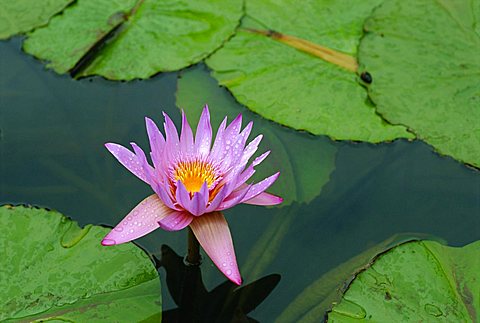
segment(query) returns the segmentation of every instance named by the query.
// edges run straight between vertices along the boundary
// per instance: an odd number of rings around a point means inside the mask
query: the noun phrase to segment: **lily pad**
[[[0,211],[0,227],[4,228],[0,241],[2,256],[0,265],[0,291],[0,321],[11,320],[18,322],[39,320],[58,320],[74,322],[110,322],[124,320],[126,316],[132,321],[139,321],[161,312],[160,281],[154,265],[145,252],[131,243],[109,248],[101,246],[100,241],[110,229],[90,225],[80,228],[77,223],[54,211],[20,206],[1,206]]]
[[[243,13],[241,0],[219,1],[206,1],[197,0],[180,2],[171,0],[166,1],[154,0],[121,0],[117,1],[103,0],[79,0],[64,11],[62,15],[54,17],[46,27],[38,29],[31,33],[24,44],[24,51],[49,62],[46,66],[60,73],[70,72],[76,76],[101,75],[109,79],[120,80],[130,80],[136,78],[147,78],[159,72],[178,70],[201,60],[218,48],[233,34]]]
[[[261,118],[247,110],[235,101],[227,91],[219,86],[204,67],[199,66],[182,73],[178,82],[177,97],[177,106],[185,111],[189,120],[198,120],[204,105],[208,103],[210,109],[213,128],[216,129],[226,115],[231,121],[241,112],[243,116],[244,124],[250,121],[255,122],[250,139],[261,133],[264,135],[261,146],[257,155],[261,154],[266,150],[271,150],[271,155],[256,168],[254,180],[258,181],[268,176],[280,169],[281,175],[268,191],[283,197],[284,201],[280,206],[286,206],[294,202],[308,203],[321,193],[322,188],[328,181],[335,167],[336,147],[327,141],[309,135],[291,131],[282,128]]]
[[[220,83],[228,88],[239,102],[266,118],[298,130],[305,130],[317,135],[326,135],[335,139],[377,142],[414,137],[402,126],[393,126],[384,121],[376,112],[373,104],[369,101],[366,90],[360,84],[358,75],[348,70],[275,40],[267,36],[281,34],[296,37],[313,44],[321,45],[350,56],[355,60],[359,40],[363,34],[362,28],[363,23],[374,7],[380,4],[383,0],[374,0],[362,1],[355,4],[355,10],[351,10],[351,1],[346,0],[324,1],[311,0],[302,2],[301,6],[288,0],[274,1],[260,0],[262,1],[246,1],[247,16],[237,34],[219,50],[205,61],[214,70],[213,75]],[[251,30],[263,30],[264,34],[251,32]]]
[[[36,27],[47,24],[50,18],[57,13],[62,11],[65,7],[75,0],[44,0],[40,1],[32,0],[17,0],[13,1],[9,0],[0,0],[0,39],[6,39],[17,34],[26,32]]]
[[[384,2],[365,23],[366,36],[361,41],[359,52],[359,61],[373,77],[373,83],[368,86],[369,95],[377,107],[378,112],[391,123],[407,125],[418,137],[433,146],[438,152],[479,168],[480,165],[480,2],[464,0],[460,1],[435,1],[395,0]]]
[[[328,322],[356,322],[360,321],[387,322],[397,321],[402,322],[420,322],[440,321],[453,322],[477,322],[480,318],[480,282],[477,277],[480,270],[480,240],[460,248],[449,247],[433,241],[413,241],[399,245],[380,255],[364,270],[358,274],[348,287],[341,301],[332,308],[328,315]]]

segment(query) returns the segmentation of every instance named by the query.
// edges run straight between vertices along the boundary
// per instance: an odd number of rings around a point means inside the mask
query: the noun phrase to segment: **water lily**
[[[177,231],[189,226],[200,244],[222,273],[233,282],[240,285],[241,281],[229,228],[222,211],[241,203],[260,205],[274,205],[282,202],[282,198],[265,192],[277,179],[279,172],[255,184],[248,182],[255,171],[255,167],[267,157],[270,150],[257,157],[247,168],[247,163],[256,151],[263,135],[258,136],[246,145],[247,140],[253,126],[252,121],[242,130],[242,117],[240,113],[227,127],[227,117],[221,123],[212,147],[212,131],[208,106],[204,107],[199,121],[195,137],[185,115],[182,110],[182,127],[180,137],[172,120],[164,113],[165,138],[151,119],[146,118],[146,126],[150,144],[153,167],[148,163],[145,153],[135,143],[131,143],[133,152],[122,146],[114,143],[106,143],[106,148],[117,158],[119,162],[139,178],[151,186],[155,193],[141,201],[102,241],[103,245],[113,245],[127,242],[143,236],[158,228],[170,231]]]

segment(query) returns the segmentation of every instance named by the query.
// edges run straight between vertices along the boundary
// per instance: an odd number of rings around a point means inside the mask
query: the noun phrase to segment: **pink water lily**
[[[151,119],[146,118],[146,126],[150,144],[153,167],[148,163],[145,153],[135,143],[131,143],[133,152],[122,146],[114,143],[106,143],[106,148],[117,158],[119,162],[139,178],[151,186],[155,193],[142,201],[102,240],[102,244],[108,246],[127,242],[141,237],[158,228],[170,231],[177,231],[189,226],[202,247],[223,274],[239,286],[242,280],[238,268],[230,232],[224,216],[220,211],[230,208],[240,203],[260,205],[274,205],[282,202],[282,198],[265,192],[277,179],[279,172],[255,184],[249,183],[249,179],[256,172],[254,168],[266,158],[270,150],[257,157],[247,168],[247,163],[256,151],[263,135],[258,136],[247,145],[245,145],[253,125],[252,121],[242,130],[242,116],[238,115],[227,127],[227,117],[220,125],[212,147],[212,131],[208,106],[205,106],[199,121],[195,137],[185,115],[182,110],[182,127],[180,137],[172,120],[164,113],[165,138]]]

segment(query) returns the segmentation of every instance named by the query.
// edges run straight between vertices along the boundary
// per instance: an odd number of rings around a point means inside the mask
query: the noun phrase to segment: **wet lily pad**
[[[257,167],[254,177],[254,181],[262,180],[280,169],[281,175],[268,191],[283,197],[284,201],[279,207],[288,205],[294,202],[308,203],[321,193],[322,188],[328,181],[335,167],[336,147],[326,140],[297,132],[290,131],[267,121],[250,112],[241,105],[237,103],[225,89],[221,88],[204,67],[198,66],[183,73],[178,81],[177,100],[177,106],[185,111],[189,120],[198,120],[204,105],[208,103],[210,109],[213,128],[216,129],[226,115],[231,122],[241,112],[243,116],[244,125],[251,121],[255,122],[250,139],[252,139],[262,132],[264,136],[257,156],[267,150],[271,150],[271,155]]]
[[[407,125],[417,136],[433,146],[439,152],[476,167],[480,167],[480,2],[464,0],[460,1],[435,1],[395,0],[386,2],[375,11],[365,24],[366,35],[361,42],[359,52],[359,61],[373,77],[373,83],[368,86],[369,95],[376,105],[380,114],[391,123]]]
[[[359,76],[353,72],[275,40],[267,36],[275,34],[269,30],[289,36],[293,36],[314,44],[321,45],[356,58],[358,42],[363,33],[362,29],[363,23],[374,7],[380,4],[383,0],[374,0],[362,1],[355,4],[355,10],[351,10],[351,1],[346,0],[324,1],[304,1],[301,6],[291,1],[246,1],[247,16],[237,34],[219,50],[205,61],[214,70],[213,75],[220,83],[228,88],[239,102],[266,118],[298,130],[305,130],[317,135],[326,135],[335,139],[377,142],[414,137],[402,126],[393,126],[384,121],[376,112],[374,106],[368,99],[366,90],[360,85]],[[251,32],[246,29],[263,30],[265,34]]]
[[[26,32],[36,27],[47,24],[50,18],[55,14],[62,11],[66,6],[73,2],[73,0],[44,0],[40,1],[32,0],[17,0],[13,1],[9,0],[0,0],[0,39],[6,39],[17,34]]]
[[[350,283],[341,301],[332,308],[328,315],[328,322],[356,322],[361,321],[384,322],[417,322],[421,321],[474,322],[480,319],[479,297],[480,293],[480,282],[477,277],[480,270],[480,240],[460,248],[449,247],[433,241],[413,241],[399,245],[380,255]]]
[[[2,255],[0,262],[0,298],[0,321],[13,320],[17,322],[40,320],[57,320],[73,322],[110,322],[123,320],[127,317],[132,321],[140,321],[161,312],[160,281],[154,265],[145,252],[131,243],[109,248],[101,246],[100,241],[110,229],[90,225],[80,228],[77,223],[54,211],[20,206],[1,206],[0,211],[0,227],[4,229],[0,238],[0,248]]]
[[[48,61],[47,67],[51,68],[60,73],[70,72],[76,76],[101,75],[109,79],[120,80],[128,80],[136,78],[147,78],[158,72],[177,70],[201,60],[218,48],[233,34],[242,13],[242,0],[216,1],[202,1],[198,0],[181,2],[171,0],[167,1],[153,0],[121,0],[117,1],[101,0],[79,0],[60,15],[53,18],[47,26],[36,30],[30,34],[24,44],[25,51],[43,60]]]

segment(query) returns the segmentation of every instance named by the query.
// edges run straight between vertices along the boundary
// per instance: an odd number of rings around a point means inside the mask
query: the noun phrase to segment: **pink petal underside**
[[[154,121],[146,117],[145,119],[147,132],[149,139],[150,146],[151,152],[150,154],[155,168],[162,168],[162,158],[161,158],[165,144],[165,140]]]
[[[163,229],[167,231],[177,231],[182,229],[189,225],[192,221],[194,217],[190,214],[188,212],[182,211],[184,212],[177,212],[169,216],[165,217],[158,222],[159,226]]]
[[[248,192],[241,201],[241,203],[242,203],[251,199],[257,196],[263,192],[271,186],[276,180],[280,174],[280,172],[278,172],[273,175],[251,186],[251,187],[248,191]]]
[[[258,195],[248,200],[243,202],[243,203],[247,204],[258,205],[266,206],[271,205],[275,205],[279,204],[283,202],[283,198],[280,197],[266,192],[263,192]]]
[[[195,148],[194,143],[192,130],[189,124],[185,114],[183,110],[182,111],[182,126],[180,140],[180,148],[182,152],[188,156],[193,154]]]
[[[168,216],[171,216],[180,213],[169,208],[160,200],[156,194],[153,194],[145,199],[140,203],[113,229],[108,233],[102,241],[102,245],[112,245],[124,243],[141,237],[160,227],[157,222]]]
[[[106,143],[105,146],[119,162],[131,172],[139,178],[148,184],[149,182],[146,175],[145,170],[142,166],[136,155],[126,148],[120,145],[113,143]]]
[[[205,156],[209,154],[211,145],[212,137],[212,129],[210,121],[210,116],[207,104],[205,105],[196,130],[195,144],[195,148],[198,153]]]
[[[191,228],[200,244],[208,255],[223,274],[234,283],[239,285],[243,282],[239,272],[232,240],[228,225],[222,213],[220,212],[212,212],[195,218],[190,225]]]

